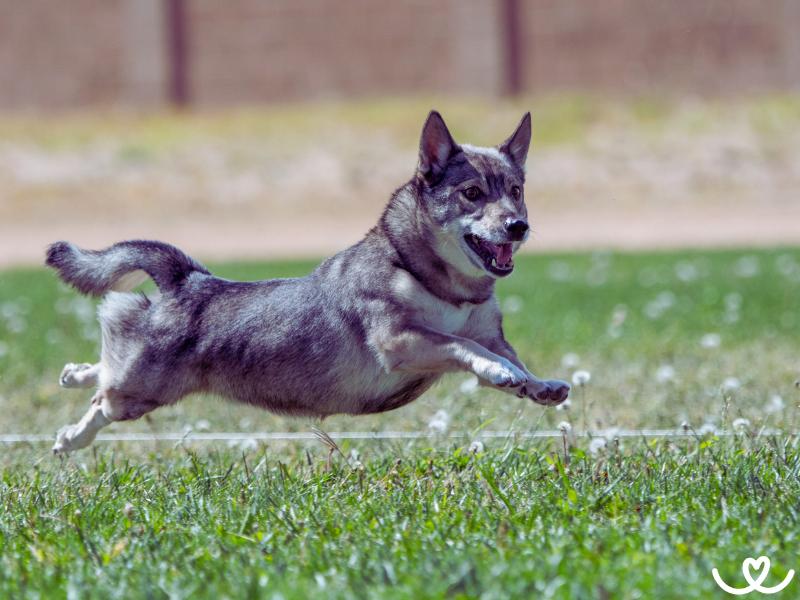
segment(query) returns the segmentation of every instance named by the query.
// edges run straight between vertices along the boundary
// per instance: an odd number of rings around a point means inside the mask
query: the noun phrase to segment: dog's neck
[[[435,236],[424,212],[417,201],[416,192],[413,188],[414,183],[410,183],[396,191],[386,208],[374,232],[385,237],[396,253],[400,267],[406,270],[426,288],[429,292],[443,300],[457,306],[467,303],[480,304],[491,298],[494,291],[494,278],[488,275],[475,277],[464,274],[449,264],[437,253]]]

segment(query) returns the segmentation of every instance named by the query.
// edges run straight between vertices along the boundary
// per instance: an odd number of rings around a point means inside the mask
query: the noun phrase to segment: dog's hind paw
[[[78,423],[73,425],[67,425],[59,429],[56,435],[56,439],[52,449],[53,454],[58,455],[64,455],[87,446],[92,442],[94,436],[89,436],[83,435],[84,431]]]
[[[59,384],[65,388],[79,388],[86,387],[87,381],[87,371],[94,366],[88,363],[67,363],[64,367],[59,377]]]

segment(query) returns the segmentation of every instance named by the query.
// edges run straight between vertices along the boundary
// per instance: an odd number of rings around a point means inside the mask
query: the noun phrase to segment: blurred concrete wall
[[[224,105],[305,99],[434,92],[492,95],[506,91],[515,70],[518,90],[531,93],[572,90],[721,93],[800,89],[800,0],[602,0],[489,0],[389,1],[365,0],[129,0],[0,0],[0,109],[69,108],[98,105],[152,106],[180,99],[196,105]]]

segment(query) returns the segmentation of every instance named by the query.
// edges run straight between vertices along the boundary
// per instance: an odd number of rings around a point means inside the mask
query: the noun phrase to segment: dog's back
[[[48,252],[47,264],[57,269],[61,278],[87,294],[106,294],[98,312],[103,341],[99,386],[122,399],[124,409],[116,414],[117,419],[138,418],[141,408],[174,403],[188,393],[207,391],[284,414],[323,416],[336,413],[380,412],[410,402],[429,386],[433,378],[386,373],[369,350],[364,335],[365,306],[359,299],[365,285],[376,291],[387,261],[379,257],[381,244],[363,243],[338,255],[307,277],[249,282],[230,281],[214,277],[204,266],[170,245],[156,242],[123,242],[102,251],[85,251],[63,241],[53,245]],[[150,275],[162,292],[154,297],[118,291],[143,281],[139,274]],[[335,272],[329,267],[340,262],[344,267]]]

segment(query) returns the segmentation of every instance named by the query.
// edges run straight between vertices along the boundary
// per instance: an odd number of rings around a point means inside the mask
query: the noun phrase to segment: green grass
[[[62,462],[50,456],[45,445],[8,446],[0,457],[0,597],[251,597],[722,598],[709,573],[716,566],[731,585],[744,586],[740,569],[743,558],[768,555],[774,564],[767,584],[775,585],[797,562],[798,439],[788,433],[758,436],[762,427],[788,432],[796,429],[800,370],[800,250],[780,250],[523,256],[515,274],[499,285],[508,338],[537,374],[569,378],[577,367],[591,371],[590,384],[575,391],[569,411],[548,410],[493,391],[462,389],[463,376],[451,376],[418,401],[393,413],[360,418],[334,417],[321,424],[326,431],[424,429],[436,410],[446,410],[458,439],[435,436],[418,442],[344,442],[328,463],[328,450],[320,444],[273,443],[232,447],[222,444],[99,444]],[[42,270],[20,269],[0,273],[0,432],[48,433],[80,416],[89,401],[85,392],[59,390],[54,382],[63,362],[91,360],[98,354],[94,307]],[[212,430],[308,430],[309,421],[286,419],[209,398],[192,398],[139,422],[112,426],[115,431],[178,431],[206,420]],[[698,435],[680,440],[609,439],[591,449],[586,438],[564,440],[490,439],[476,455],[466,449],[479,431],[510,427],[519,432],[555,427],[563,420],[581,428],[690,426]],[[303,274],[313,263],[217,264],[218,274],[244,279]],[[743,419],[734,438],[698,433],[704,424],[730,429],[734,419]],[[796,597],[798,581],[777,597]],[[719,339],[718,347],[701,344],[711,333]]]
[[[734,442],[636,444],[630,449],[594,458],[573,449],[567,469],[563,456],[540,446],[507,444],[473,456],[455,448],[362,447],[364,469],[350,467],[340,458],[329,470],[319,453],[259,451],[242,456],[232,452],[168,452],[134,459],[104,451],[82,457],[77,464],[9,462],[6,457],[0,488],[0,593],[4,597],[123,597],[374,598],[469,597],[500,598],[724,598],[711,579],[710,569],[716,566],[730,583],[742,587],[740,564],[746,556],[768,555],[773,566],[768,584],[776,584],[797,561],[798,449],[780,440],[752,444],[744,439]]]

